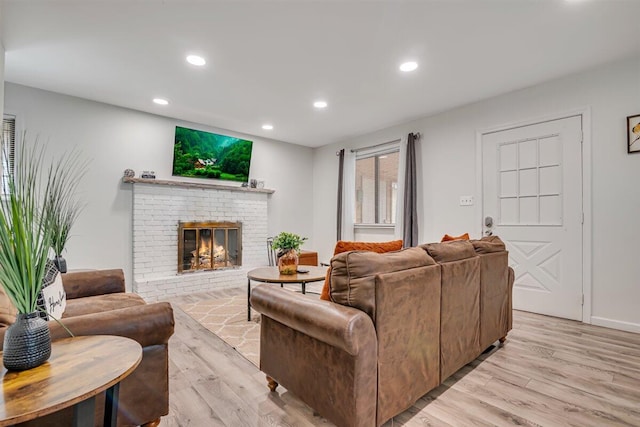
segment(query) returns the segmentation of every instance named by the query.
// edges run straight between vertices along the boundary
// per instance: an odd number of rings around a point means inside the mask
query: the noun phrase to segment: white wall
[[[343,143],[316,149],[314,153],[315,236],[321,259],[331,253],[335,240],[335,225],[337,160],[336,149],[360,147],[393,140],[410,132],[421,132],[423,137],[418,144],[418,185],[420,242],[438,241],[444,233],[457,235],[468,231],[477,234],[480,219],[479,209],[458,206],[460,195],[476,195],[476,132],[504,124],[519,122],[590,106],[592,115],[592,235],[593,249],[592,318],[584,321],[640,332],[640,281],[639,243],[640,239],[640,154],[629,155],[626,151],[626,116],[640,113],[640,57],[612,64],[557,80],[352,139]]]
[[[171,176],[175,125],[179,125],[254,140],[250,177],[265,178],[265,188],[275,189],[275,193],[269,196],[269,235],[284,230],[312,237],[312,174],[312,149],[304,147],[181,121],[14,84],[5,83],[5,111],[17,114],[20,124],[27,132],[27,139],[32,140],[37,136],[48,142],[50,151],[61,152],[78,146],[87,158],[92,159],[89,172],[80,187],[88,204],[74,227],[65,257],[70,269],[95,268],[123,268],[130,287],[132,264],[132,186],[121,181],[124,169],[130,168],[136,171],[136,177],[143,170],[154,170],[158,179],[184,179]],[[306,247],[314,247],[311,239]]]

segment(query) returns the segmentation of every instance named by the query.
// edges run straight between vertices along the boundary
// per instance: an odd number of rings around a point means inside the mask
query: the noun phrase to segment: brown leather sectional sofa
[[[261,313],[260,369],[267,374],[272,390],[280,383],[321,415],[340,426],[379,426],[406,409],[452,374],[478,356],[495,341],[504,340],[512,325],[511,295],[514,278],[503,242],[496,235],[479,240],[429,244],[385,254],[356,251],[337,255],[331,261],[331,302],[291,292],[269,285],[254,287],[251,297],[252,306]]]
[[[66,293],[67,305],[62,322],[75,336],[92,335],[116,335],[130,338],[138,342],[143,348],[142,360],[134,372],[121,382],[119,396],[118,426],[154,426],[158,424],[161,416],[168,414],[169,391],[168,386],[168,341],[174,331],[174,320],[172,306],[167,302],[148,304],[138,295],[125,292],[125,282],[123,270],[116,269],[69,273],[63,275],[63,285]],[[19,426],[70,426],[73,418],[73,408],[69,408]],[[12,321],[5,305],[9,300],[0,289],[0,350],[3,342],[5,330]],[[52,340],[65,338],[70,335],[52,319],[49,323]],[[104,410],[104,393],[96,398],[96,425],[102,425]]]

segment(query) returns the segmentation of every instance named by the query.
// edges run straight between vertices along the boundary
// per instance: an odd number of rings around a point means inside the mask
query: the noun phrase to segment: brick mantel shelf
[[[248,192],[272,194],[276,191],[272,189],[242,187],[217,184],[204,183],[200,183],[181,181],[151,179],[141,178],[123,177],[123,182],[133,184],[138,183],[159,185],[189,188],[198,188],[207,189],[224,190],[242,192]]]

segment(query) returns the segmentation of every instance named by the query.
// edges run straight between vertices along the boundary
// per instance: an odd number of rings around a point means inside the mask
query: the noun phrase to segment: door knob
[[[492,235],[493,219],[491,216],[486,216],[484,222],[486,228],[487,228],[484,233],[486,236],[490,236]]]
[[[485,226],[489,228],[493,227],[493,218],[491,216],[487,216],[485,219]]]

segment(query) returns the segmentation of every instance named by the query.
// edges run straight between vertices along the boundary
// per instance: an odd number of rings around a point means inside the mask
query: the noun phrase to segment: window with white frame
[[[15,144],[15,116],[7,115],[3,115],[2,138],[2,146],[0,152],[0,186],[3,195],[9,194],[9,177],[13,174],[14,170]]]
[[[358,151],[356,155],[355,176],[355,193],[356,197],[355,214],[355,225],[394,225],[396,221],[396,210],[398,185],[399,143],[390,143],[375,151],[366,149]]]

